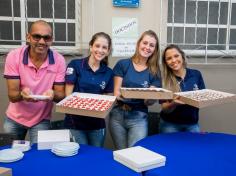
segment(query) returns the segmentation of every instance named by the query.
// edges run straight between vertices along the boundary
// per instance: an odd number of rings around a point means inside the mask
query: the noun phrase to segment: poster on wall
[[[115,17],[113,18],[112,19],[112,41],[113,47],[112,56],[115,57],[128,57],[133,55],[135,51],[136,43],[136,42],[138,38],[138,22],[137,18],[125,18]]]
[[[139,7],[139,0],[113,0],[113,6],[118,7],[124,7],[131,8],[135,8]]]

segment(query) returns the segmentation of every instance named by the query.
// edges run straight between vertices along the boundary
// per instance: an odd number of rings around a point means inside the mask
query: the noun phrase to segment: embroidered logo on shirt
[[[193,90],[199,90],[198,86],[199,85],[195,84],[194,83]]]
[[[144,88],[148,88],[149,86],[149,85],[148,81],[144,81],[144,82],[145,83],[141,84]]]
[[[106,86],[106,82],[105,81],[101,81],[103,82],[100,84],[101,89],[104,90]]]
[[[70,67],[68,67],[66,71],[66,75],[70,75],[73,74],[74,69]]]

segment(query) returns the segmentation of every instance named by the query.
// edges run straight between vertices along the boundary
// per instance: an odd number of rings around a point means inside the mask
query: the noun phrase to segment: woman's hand
[[[158,100],[149,99],[145,99],[144,102],[145,105],[150,106],[156,103],[157,101]]]

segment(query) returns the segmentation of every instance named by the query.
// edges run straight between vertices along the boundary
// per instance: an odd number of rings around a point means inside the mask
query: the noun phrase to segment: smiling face
[[[154,53],[157,41],[156,40],[154,37],[147,35],[145,35],[141,41],[140,41],[138,49],[139,53],[140,56],[144,58],[148,58]]]
[[[97,61],[101,62],[105,57],[109,55],[110,49],[108,40],[104,37],[100,36],[98,37],[97,37],[95,41],[94,41],[92,45],[90,45],[90,51],[91,55],[95,61]]]
[[[50,46],[51,46],[52,42],[52,32],[51,28],[47,23],[39,22],[32,25],[30,32],[27,35],[27,41],[31,47],[30,50],[31,53],[35,55],[46,55]]]
[[[184,69],[185,68],[184,65],[184,60],[181,54],[177,49],[173,48],[169,49],[165,52],[165,62],[170,69],[174,72],[178,72]]]

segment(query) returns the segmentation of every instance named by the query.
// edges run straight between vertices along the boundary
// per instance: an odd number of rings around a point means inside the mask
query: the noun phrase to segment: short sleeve
[[[14,50],[9,53],[8,54],[6,58],[5,66],[4,71],[4,77],[8,79],[20,79],[19,68],[19,64],[20,60],[19,57],[20,57],[15,50]]]
[[[205,85],[201,72],[199,70],[199,89],[205,89]]]
[[[58,57],[57,62],[58,60],[58,69],[57,69],[58,71],[55,79],[54,84],[64,84],[65,80],[65,76],[66,66],[64,57],[60,55],[56,56]]]
[[[76,65],[75,60],[72,60],[68,65],[66,71],[65,82],[69,84],[75,84],[78,76],[77,77],[76,69]]]
[[[114,78],[113,80],[114,76],[114,75],[112,71],[110,72],[112,72],[111,75],[110,79],[105,89],[105,92],[108,93],[113,93],[114,89]]]
[[[153,76],[152,74],[150,82],[150,86],[151,86],[160,87],[158,88],[162,87],[162,81],[160,76],[159,75]]]
[[[128,59],[124,60],[122,60],[118,61],[116,65],[114,66],[113,70],[114,76],[124,77],[126,73],[130,63],[130,60]]]

